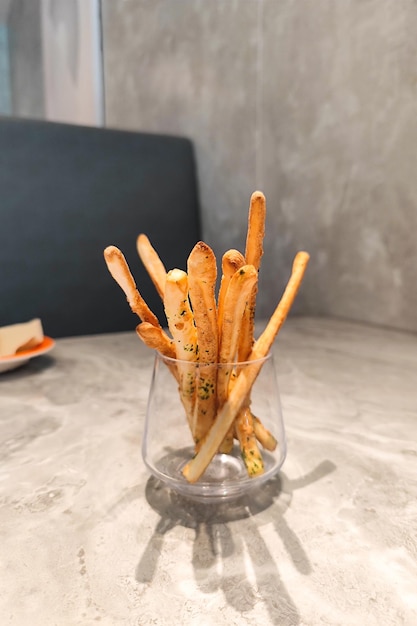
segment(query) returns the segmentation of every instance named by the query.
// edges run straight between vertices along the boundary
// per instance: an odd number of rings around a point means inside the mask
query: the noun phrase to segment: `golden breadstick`
[[[246,467],[249,476],[252,477],[264,473],[264,463],[258,447],[256,437],[254,433],[253,419],[249,408],[244,406],[240,410],[236,418],[236,433],[240,443],[242,458]]]
[[[179,382],[179,376],[175,362],[169,359],[176,359],[175,347],[174,343],[161,328],[157,327],[145,322],[143,322],[136,327],[136,332],[140,339],[149,347],[158,351],[163,356],[168,357],[168,359],[164,361],[167,366],[176,380]]]
[[[187,361],[197,361],[197,333],[194,321],[194,316],[191,310],[188,295],[188,278],[187,273],[179,269],[173,269],[168,272],[166,282],[164,301],[164,306],[169,329],[175,343],[176,358]]]
[[[108,246],[104,251],[104,257],[108,268],[112,276],[119,285],[125,294],[131,309],[135,314],[139,316],[142,321],[150,323],[155,326],[160,326],[158,319],[150,309],[142,297],[137,288],[135,282],[125,258],[122,252],[116,246]]]
[[[257,439],[265,449],[271,451],[275,450],[278,443],[277,441],[270,431],[262,424],[261,420],[252,414],[253,426],[253,430],[255,435]]]
[[[217,317],[218,323],[219,345],[221,341],[221,333],[223,318],[224,301],[230,280],[236,271],[245,265],[245,259],[239,251],[234,249],[231,249],[224,253],[222,260],[222,275],[218,297]]]
[[[183,473],[187,480],[192,483],[197,481],[204,472],[213,457],[249,393],[262,366],[262,359],[267,355],[271,348],[276,336],[285,320],[292,305],[301,284],[309,259],[308,253],[300,252],[296,255],[293,265],[292,273],[281,299],[262,334],[253,346],[249,359],[253,363],[245,367],[238,376],[227,401],[219,412],[215,421],[209,431],[195,457],[189,461],[183,469]]]
[[[158,254],[151,244],[148,238],[145,234],[139,234],[136,243],[137,250],[142,262],[146,269],[162,300],[163,300],[164,296],[166,277],[167,271]]]
[[[186,273],[179,269],[173,269],[167,273],[164,301],[164,305],[169,329],[174,340],[176,357],[182,361],[177,364],[181,399],[184,406],[191,431],[194,437],[193,411],[195,400],[195,363],[198,359],[197,350],[197,334],[194,322],[194,317],[190,307],[188,296],[188,278]]]
[[[258,272],[263,255],[263,243],[265,231],[266,204],[265,197],[260,191],[256,191],[251,196],[248,220],[248,228],[245,252],[245,262],[254,266]],[[256,298],[257,294],[257,285],[255,285],[244,314],[241,335],[239,342],[239,353],[238,357],[240,361],[246,361],[252,348],[253,342]]]
[[[263,257],[263,243],[265,231],[266,204],[265,197],[261,192],[257,191],[252,194],[250,204],[248,219],[248,229],[246,242],[245,255],[246,263],[251,263],[259,271],[262,255]],[[239,342],[238,359],[243,362],[248,358],[254,342],[254,334],[255,314],[257,291],[258,286],[256,283],[249,298],[243,317]],[[236,433],[240,441],[244,439],[254,440],[255,436],[253,432],[249,432],[253,426],[253,420],[249,419],[244,421],[236,420]],[[245,433],[238,432],[244,423]],[[247,407],[250,403],[249,396],[247,399]]]
[[[239,338],[243,314],[248,299],[257,280],[258,275],[256,269],[251,265],[246,265],[236,271],[230,280],[224,302],[224,310],[219,353],[219,363],[231,363],[235,361]],[[218,408],[222,407],[228,396],[229,383],[232,372],[231,368],[220,367],[218,372],[217,383],[217,396]],[[233,425],[229,430],[220,448],[220,452],[229,453],[233,445]]]
[[[187,265],[188,273],[189,293],[197,329],[199,352],[199,361],[207,363],[215,363],[217,359],[217,317],[215,295],[215,290],[217,274],[216,259],[213,251],[208,245],[200,241],[195,245],[188,258]]]
[[[246,242],[245,255],[246,263],[254,265],[255,269],[259,270],[262,256],[263,256],[263,243],[265,232],[266,200],[264,195],[261,191],[256,191],[251,195],[248,222],[248,229]]]
[[[146,322],[143,322],[136,327],[136,331],[138,335],[147,346],[158,351],[162,355],[170,358],[175,359],[176,355],[175,345],[162,328],[153,326],[153,325]]]
[[[257,280],[258,275],[256,269],[251,265],[246,265],[235,272],[229,283],[226,296],[224,302],[224,311],[219,352],[219,363],[231,363],[235,360],[239,337],[242,318],[247,300]],[[224,368],[220,368],[218,376],[218,396],[219,406],[221,407],[226,399],[228,394],[228,387],[231,371],[224,371]]]
[[[217,316],[215,296],[215,291],[217,272],[216,260],[213,250],[205,243],[201,241],[195,245],[188,258],[187,266],[188,270],[189,293],[197,330],[198,356],[200,364],[198,372],[197,389],[193,433],[194,431],[197,446],[210,427],[216,414],[216,388],[217,370],[214,365],[217,361],[218,345]]]
[[[267,355],[280,329],[285,321],[294,301],[300,287],[310,258],[308,252],[301,251],[297,253],[293,263],[292,273],[280,301],[263,332],[255,343],[251,353],[251,359],[262,358]]]

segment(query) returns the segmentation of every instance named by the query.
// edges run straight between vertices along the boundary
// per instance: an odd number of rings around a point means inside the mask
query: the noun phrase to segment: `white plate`
[[[52,338],[45,336],[41,344],[32,349],[23,351],[8,357],[0,357],[0,373],[12,370],[23,365],[33,358],[49,352],[55,346],[55,342]]]

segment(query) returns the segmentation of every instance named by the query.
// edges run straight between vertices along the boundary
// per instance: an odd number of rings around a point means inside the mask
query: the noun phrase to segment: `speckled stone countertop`
[[[275,345],[289,452],[281,473],[263,488],[237,502],[206,505],[185,501],[151,479],[141,459],[140,445],[153,356],[132,333],[58,340],[55,350],[0,378],[0,624],[17,626],[160,625],[249,625],[416,626],[417,614],[417,336],[333,320],[293,318],[287,322]]]

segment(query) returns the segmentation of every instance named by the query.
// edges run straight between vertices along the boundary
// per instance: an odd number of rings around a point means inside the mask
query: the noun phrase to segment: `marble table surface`
[[[0,624],[17,626],[146,625],[250,625],[415,626],[417,622],[417,336],[338,320],[294,318],[287,322],[274,345],[289,448],[287,458],[277,477],[251,495],[231,503],[203,505],[177,497],[150,477],[141,459],[140,448],[147,395],[154,354],[140,343],[134,332],[58,340],[54,351],[0,377]]]

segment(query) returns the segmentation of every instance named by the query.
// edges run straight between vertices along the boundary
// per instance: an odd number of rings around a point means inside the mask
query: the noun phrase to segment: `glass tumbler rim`
[[[156,350],[155,353],[155,358],[158,358],[165,362],[182,364],[190,366],[191,365],[208,367],[209,366],[223,367],[232,366],[237,366],[242,367],[266,362],[272,359],[273,355],[273,351],[269,351],[265,356],[247,360],[241,361],[238,360],[221,362],[217,361],[206,362],[198,360],[188,360],[170,357],[162,354],[162,353]]]

